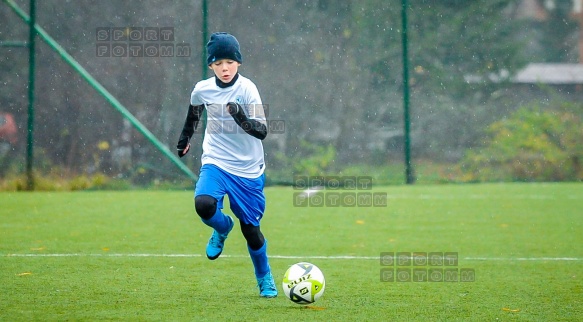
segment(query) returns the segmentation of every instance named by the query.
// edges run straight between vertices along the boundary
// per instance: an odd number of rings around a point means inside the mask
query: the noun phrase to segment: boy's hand
[[[227,109],[229,113],[233,118],[238,125],[247,133],[252,136],[258,139],[263,140],[267,135],[267,129],[266,125],[254,119],[249,119],[246,115],[241,106],[238,103],[230,102],[227,105]]]
[[[179,138],[177,146],[177,152],[179,157],[183,157],[190,149],[190,144],[189,142],[197,126],[205,106],[206,105],[202,104],[197,106],[189,105],[186,119],[184,124],[183,129]]]
[[[181,157],[182,157],[189,151],[190,145],[189,143],[184,149],[178,149],[178,156]]]
[[[187,154],[190,148],[190,143],[186,140],[180,140],[177,146],[177,153],[179,157],[183,157],[186,153]]]
[[[239,113],[240,108],[239,104],[233,102],[229,102],[228,104],[227,102],[227,109],[230,115],[234,116],[235,115]]]

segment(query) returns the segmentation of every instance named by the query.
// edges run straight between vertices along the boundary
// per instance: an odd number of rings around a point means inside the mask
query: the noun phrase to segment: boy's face
[[[236,61],[228,59],[222,59],[214,62],[209,66],[214,72],[217,77],[224,83],[229,83],[238,72],[238,68],[241,64]]]

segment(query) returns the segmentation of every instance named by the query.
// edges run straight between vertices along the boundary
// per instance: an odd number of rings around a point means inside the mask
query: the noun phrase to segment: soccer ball
[[[323,295],[325,287],[325,279],[323,273],[316,265],[305,262],[293,264],[286,272],[283,279],[282,286],[286,297],[295,303],[305,305],[313,303]]]

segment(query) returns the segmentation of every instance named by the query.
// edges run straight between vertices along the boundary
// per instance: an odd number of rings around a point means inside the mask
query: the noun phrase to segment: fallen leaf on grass
[[[22,272],[24,273],[15,274],[18,276],[23,276],[32,275],[32,273],[30,272]]]
[[[502,308],[503,311],[512,312],[518,312],[521,310],[519,309],[514,309],[506,308]]]

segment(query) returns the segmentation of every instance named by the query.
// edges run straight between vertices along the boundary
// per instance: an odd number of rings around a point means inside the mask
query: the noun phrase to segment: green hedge
[[[519,109],[508,118],[491,124],[487,129],[487,135],[484,144],[481,148],[468,150],[460,164],[463,181],[583,181],[583,124],[582,120],[583,104],[562,103],[545,107],[537,105],[526,106]]]

